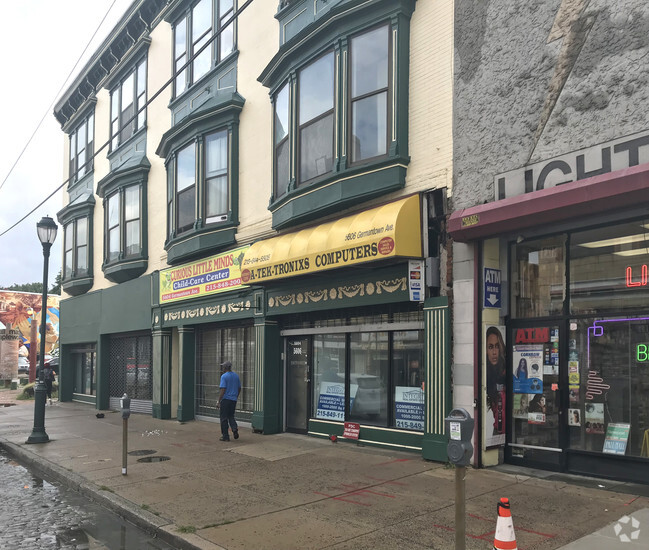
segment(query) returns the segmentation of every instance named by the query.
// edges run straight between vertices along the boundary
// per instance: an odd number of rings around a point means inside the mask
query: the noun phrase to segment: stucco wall
[[[649,5],[643,0],[530,0],[526,2],[511,0],[456,0],[455,103],[454,121],[455,125],[454,162],[455,178],[454,209],[494,200],[493,176],[506,171],[643,130],[649,126],[649,116],[645,108],[649,96],[648,75],[643,60],[649,51]]]

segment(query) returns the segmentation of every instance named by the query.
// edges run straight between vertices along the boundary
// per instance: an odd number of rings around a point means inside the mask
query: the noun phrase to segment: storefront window
[[[393,332],[393,352],[392,369],[393,373],[394,427],[422,431],[424,427],[424,394],[422,385],[424,381],[423,344],[424,335],[422,331]]]
[[[255,345],[255,334],[254,327],[231,327],[229,328],[203,328],[198,334],[196,377],[196,414],[205,416],[218,417],[220,412],[216,406],[218,400],[221,371],[219,365],[229,359],[233,365],[232,370],[238,374],[241,382],[241,393],[238,400],[237,410],[244,411],[254,411],[254,375],[256,362]]]
[[[570,446],[574,449],[628,456],[649,457],[649,317],[625,318],[599,317],[595,319],[571,320],[569,330],[569,400],[568,422],[570,433]]]
[[[570,259],[570,276],[571,314],[589,314],[628,310],[649,305],[649,290],[647,268],[649,261],[649,224],[641,220],[636,222],[617,225],[576,233],[571,236]]]
[[[345,356],[346,338],[345,334],[314,335],[313,344],[313,381],[312,385],[313,393],[313,417],[321,419],[345,421]]]
[[[350,385],[357,385],[355,393],[350,388],[350,421],[378,425],[387,425],[388,409],[387,394],[389,370],[388,339],[388,332],[375,332],[371,333],[351,333],[350,338]]]
[[[512,309],[516,318],[529,318],[562,314],[565,292],[565,235],[515,244],[513,253],[512,296]]]
[[[71,363],[73,367],[74,381],[73,392],[78,394],[95,395],[96,389],[95,373],[96,355],[95,344],[71,350]]]

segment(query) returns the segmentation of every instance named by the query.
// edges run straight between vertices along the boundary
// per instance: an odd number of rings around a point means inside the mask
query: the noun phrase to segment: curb
[[[183,536],[172,531],[174,524],[139,507],[130,501],[110,491],[104,491],[78,474],[65,469],[20,446],[0,438],[0,447],[20,462],[34,470],[76,492],[118,515],[127,521],[175,548],[182,550],[225,550],[193,533]]]

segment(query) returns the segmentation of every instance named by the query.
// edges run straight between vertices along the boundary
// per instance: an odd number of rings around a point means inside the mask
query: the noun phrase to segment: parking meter
[[[130,403],[131,399],[128,397],[126,393],[124,393],[124,394],[120,400],[120,404],[122,416],[123,419],[128,419],[130,416],[131,411],[130,410]]]
[[[446,433],[449,435],[449,440],[447,450],[449,461],[454,464],[460,466],[468,466],[473,453],[472,441],[475,422],[466,410],[461,408],[457,408],[452,410],[449,415],[445,420]]]

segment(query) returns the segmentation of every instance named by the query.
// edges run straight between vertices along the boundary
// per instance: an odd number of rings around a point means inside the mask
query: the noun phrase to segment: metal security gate
[[[111,337],[110,346],[109,387],[109,407],[114,410],[120,408],[120,399],[126,392],[131,399],[131,408],[133,412],[152,414],[152,338],[150,332],[141,334],[121,335]]]

